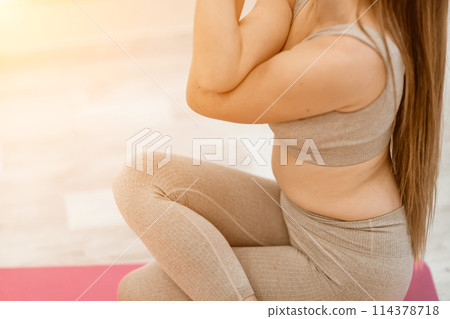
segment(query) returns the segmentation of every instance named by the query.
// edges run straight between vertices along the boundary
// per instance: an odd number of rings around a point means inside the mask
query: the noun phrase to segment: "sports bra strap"
[[[386,62],[387,60],[388,54],[384,46],[383,37],[378,30],[366,25],[362,25],[364,32],[356,22],[351,24],[344,24],[334,25],[318,31],[313,33],[305,39],[305,41],[318,36],[327,35],[332,35],[351,36],[358,39],[363,42],[369,45],[381,54]],[[386,41],[390,54],[398,54],[399,50],[395,44],[389,37],[386,37]]]
[[[294,5],[293,12],[293,16],[292,20],[294,19],[301,10],[306,4],[309,0],[296,0],[295,4]]]

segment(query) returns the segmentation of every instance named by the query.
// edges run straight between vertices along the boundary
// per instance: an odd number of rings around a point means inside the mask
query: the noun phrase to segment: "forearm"
[[[292,13],[289,0],[259,0],[250,14],[239,22],[238,18],[242,9],[243,0],[197,0],[196,11],[194,25],[194,44],[190,78],[194,77],[199,86],[212,91],[223,92],[230,90],[237,86],[254,67],[278,53],[284,43],[289,30]]]
[[[228,66],[238,63],[241,50],[241,41],[238,18],[237,19],[239,2],[243,4],[243,0],[197,0],[194,21],[194,32],[193,55],[191,70],[197,80],[202,86],[215,88],[220,87],[231,77],[235,71]]]

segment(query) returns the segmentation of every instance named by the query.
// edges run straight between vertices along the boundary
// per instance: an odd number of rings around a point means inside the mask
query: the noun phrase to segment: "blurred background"
[[[146,127],[174,137],[170,143],[173,153],[191,156],[193,137],[222,137],[226,138],[249,137],[252,141],[272,135],[267,125],[246,126],[203,118],[190,110],[185,103],[185,89],[191,56],[192,26],[195,0],[83,0],[79,2],[85,10],[70,0],[0,0],[0,167],[0,267],[51,266],[66,265],[111,264],[137,237],[128,229],[115,205],[111,189],[111,182],[119,168],[125,163],[125,141]],[[450,129],[446,124],[444,135],[437,214],[428,246],[426,260],[432,271],[441,301],[450,299]],[[152,257],[141,242],[136,242],[118,263],[149,262]],[[252,162],[249,166],[237,168],[268,177],[272,176],[268,160],[266,166],[259,166]],[[151,79],[142,68],[151,74],[178,103],[173,102]],[[447,81],[445,123],[449,116],[449,81]],[[248,154],[238,142],[238,162]],[[265,159],[270,159],[270,146],[265,144],[262,152]],[[255,0],[246,1],[245,14],[253,5]],[[129,55],[123,52],[111,37],[123,46]]]

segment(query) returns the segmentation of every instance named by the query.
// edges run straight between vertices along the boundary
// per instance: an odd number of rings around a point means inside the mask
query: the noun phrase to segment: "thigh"
[[[258,300],[267,301],[275,300],[280,301],[309,300],[307,301],[322,300],[339,300],[338,292],[339,288],[334,281],[317,268],[306,255],[297,249],[288,245],[283,246],[249,247],[232,247],[246,273],[252,287]]]
[[[160,169],[154,164],[154,171],[153,177],[130,168],[125,169],[115,183],[116,197],[121,195],[116,193],[133,191],[140,196],[163,197],[186,206],[211,222],[224,236],[232,246],[277,245],[289,244],[289,238],[282,211],[275,200],[279,202],[280,190],[275,180],[260,177],[226,166],[204,161],[199,165],[194,165],[191,158],[176,155],[172,155],[172,159]],[[155,164],[161,161],[164,155],[157,153],[153,156]]]

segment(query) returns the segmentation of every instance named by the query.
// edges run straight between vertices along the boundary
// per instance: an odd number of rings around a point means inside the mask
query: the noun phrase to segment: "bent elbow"
[[[212,92],[205,89],[196,85],[188,84],[186,91],[186,101],[191,110],[203,116],[211,118],[220,119],[220,115],[221,111],[225,109],[225,102],[223,98],[221,93]]]
[[[194,63],[191,68],[189,77],[192,79],[195,79],[195,86],[206,92],[210,92],[219,94],[228,92],[236,88],[243,79],[243,76],[239,74],[238,68],[230,66],[229,64],[225,63],[220,67],[210,67],[202,66],[201,68],[197,66],[197,68]]]
[[[202,99],[201,94],[202,88],[193,86],[188,84],[185,96],[186,102],[190,109],[199,114],[202,115],[206,116],[206,110],[201,106],[202,104]]]
[[[199,89],[196,83],[194,85],[193,80],[189,79],[187,85],[185,93],[185,97],[187,105],[194,111],[198,113],[199,113],[198,108],[198,99],[199,101],[198,95],[198,91]]]
[[[219,75],[217,73],[202,77],[198,81],[198,86],[203,90],[207,92],[217,93],[218,94],[222,93],[226,93],[233,90],[238,86],[239,82],[236,77],[232,76]]]

